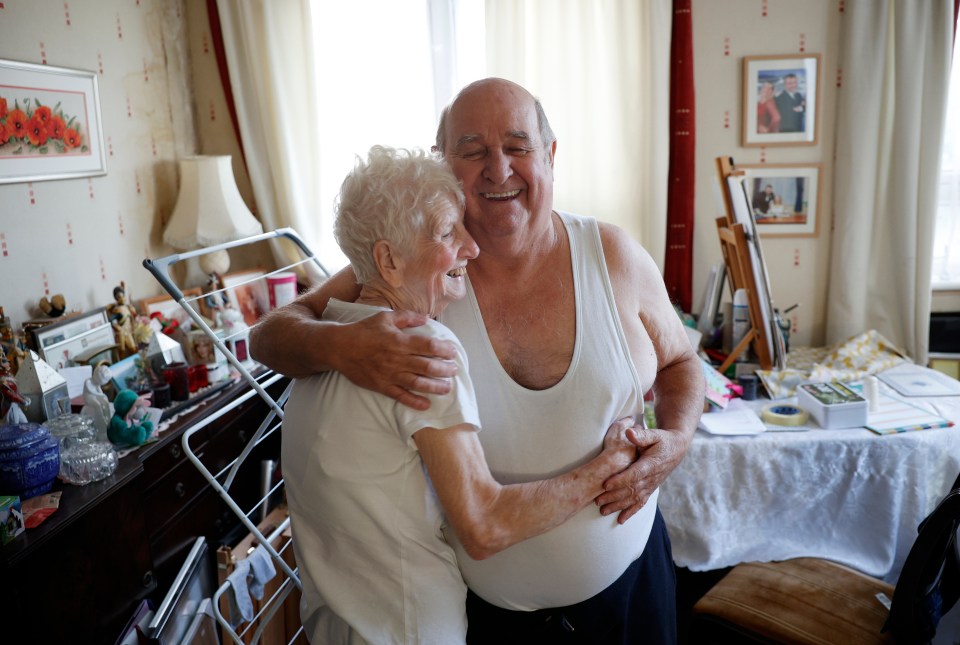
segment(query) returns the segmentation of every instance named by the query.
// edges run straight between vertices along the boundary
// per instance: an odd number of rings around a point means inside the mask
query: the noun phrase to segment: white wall
[[[774,304],[782,310],[798,302],[800,306],[788,315],[792,322],[791,345],[823,345],[826,287],[829,274],[834,126],[840,10],[843,3],[836,0],[693,0],[693,17],[696,96],[696,204],[694,282],[694,308],[698,310],[710,265],[722,262],[714,219],[723,214],[717,198],[715,157],[730,156],[739,164],[776,163],[804,164],[819,163],[824,165],[820,182],[819,235],[811,238],[762,238],[762,246],[768,268]],[[742,92],[743,86],[742,61],[744,56],[797,54],[821,54],[820,129],[816,146],[741,147]]]

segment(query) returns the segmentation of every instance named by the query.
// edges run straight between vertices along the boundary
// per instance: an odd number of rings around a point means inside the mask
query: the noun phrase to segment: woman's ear
[[[403,283],[403,258],[391,244],[391,243],[385,240],[379,240],[374,244],[373,251],[373,258],[378,271],[382,279],[392,288],[399,288]]]

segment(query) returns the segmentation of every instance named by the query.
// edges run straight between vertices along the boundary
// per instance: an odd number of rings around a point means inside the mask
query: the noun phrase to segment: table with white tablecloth
[[[669,529],[676,564],[696,572],[719,569],[750,561],[769,561],[808,556],[833,560],[894,583],[917,534],[917,526],[945,495],[960,472],[960,423],[952,427],[880,435],[864,428],[827,430],[816,428],[799,432],[766,432],[750,436],[717,436],[698,431],[683,461],[661,486],[659,504]],[[895,396],[955,422],[960,422],[960,396],[903,398],[882,384],[881,393]]]

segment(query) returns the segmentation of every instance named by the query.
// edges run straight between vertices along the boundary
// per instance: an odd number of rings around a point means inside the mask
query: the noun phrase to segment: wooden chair
[[[695,604],[693,611],[693,643],[771,643],[822,644],[929,643],[935,634],[938,619],[955,604],[960,594],[960,545],[957,540],[960,523],[960,479],[959,475],[950,492],[920,525],[917,538],[909,553],[895,587],[842,565],[815,558],[801,558],[769,563],[745,563],[736,566]]]

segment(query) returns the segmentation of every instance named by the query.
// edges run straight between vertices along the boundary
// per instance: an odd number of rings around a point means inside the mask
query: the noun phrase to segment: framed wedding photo
[[[106,157],[103,138],[97,76],[95,72],[6,60],[0,60],[0,184],[87,177],[106,174]]]
[[[818,139],[819,119],[818,111],[821,67],[819,54],[790,56],[752,56],[743,58],[743,92],[742,147],[815,145]]]
[[[759,165],[737,165],[744,173],[743,184],[747,193],[756,224],[756,229],[761,239],[773,237],[816,237],[819,230],[819,187],[821,164],[763,164]]]

